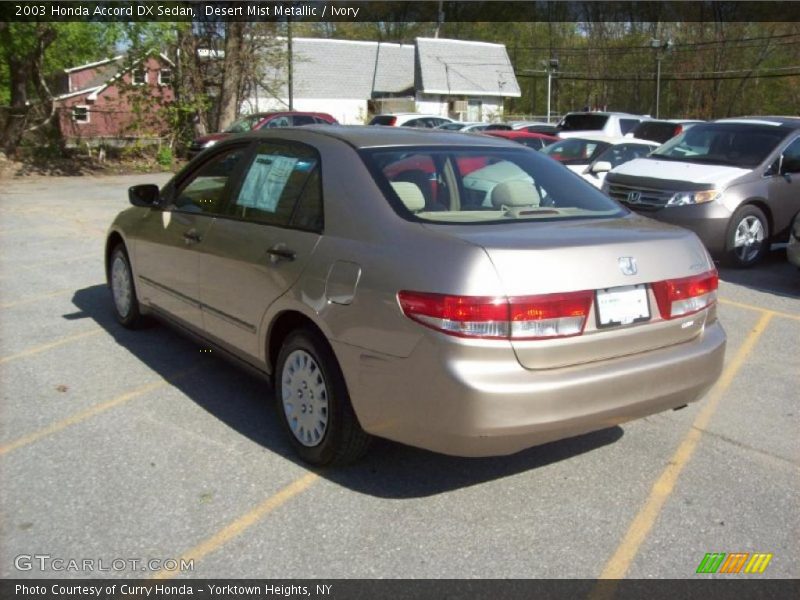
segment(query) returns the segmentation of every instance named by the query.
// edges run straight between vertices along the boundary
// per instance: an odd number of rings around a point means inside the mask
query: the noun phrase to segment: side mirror
[[[152,184],[143,184],[139,185],[133,186],[128,189],[128,195],[130,203],[134,206],[141,207],[154,207],[159,203],[160,197],[159,186]]]
[[[780,156],[778,163],[778,173],[784,176],[800,172],[800,160],[793,157],[787,159],[784,154]]]
[[[609,172],[612,168],[612,164],[608,161],[598,161],[592,165],[591,170],[594,173]]]

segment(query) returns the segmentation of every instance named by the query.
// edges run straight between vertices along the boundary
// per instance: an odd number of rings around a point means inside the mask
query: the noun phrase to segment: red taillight
[[[677,125],[674,130],[673,135],[673,137],[683,132],[683,126],[681,125]]]
[[[436,330],[455,336],[496,339],[537,339],[574,336],[582,333],[592,304],[593,292],[586,291],[519,297],[494,297],[460,296],[404,291],[397,293],[400,306],[406,316]]]
[[[662,318],[671,319],[692,314],[711,306],[716,300],[716,294],[718,287],[718,273],[714,270],[699,275],[678,279],[669,280],[653,283],[652,287]]]
[[[390,117],[388,120],[387,125],[389,126],[393,126],[395,125],[397,121],[397,117]]]

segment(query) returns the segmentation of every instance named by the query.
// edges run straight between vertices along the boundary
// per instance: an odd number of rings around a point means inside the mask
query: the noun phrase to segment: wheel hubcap
[[[121,256],[117,256],[112,266],[112,273],[111,278],[112,288],[112,292],[116,308],[121,317],[126,318],[131,310],[132,292],[132,285],[130,272],[126,263]]]
[[[288,357],[284,364],[281,380],[282,384],[282,404],[290,429],[297,440],[306,447],[316,447],[325,436],[328,420],[328,394],[326,384],[318,364],[310,354],[302,350],[295,350]]]
[[[744,263],[752,262],[758,255],[764,242],[765,232],[762,222],[756,217],[751,215],[742,219],[736,227],[734,241],[734,249],[739,260]]]

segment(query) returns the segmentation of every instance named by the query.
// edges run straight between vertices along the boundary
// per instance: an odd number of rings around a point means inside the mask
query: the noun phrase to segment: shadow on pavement
[[[794,298],[800,298],[800,271],[795,266],[788,262],[785,248],[773,250],[765,256],[762,262],[748,269],[719,268],[720,277],[723,281],[752,289],[758,291],[765,292],[780,296]]]
[[[266,381],[216,355],[201,352],[201,346],[170,327],[156,323],[139,331],[127,330],[117,323],[112,312],[110,295],[105,285],[95,285],[75,292],[72,300],[78,311],[62,317],[69,319],[92,319],[135,357],[167,380],[177,371],[197,367],[190,375],[176,380],[173,386],[206,411],[252,441],[304,467],[309,468],[297,459],[275,414],[272,391]],[[624,433],[619,426],[533,448],[511,456],[471,459],[445,456],[384,440],[376,440],[367,456],[356,464],[342,468],[321,470],[320,475],[331,481],[360,493],[387,498],[413,498],[429,496],[509,476],[573,457],[616,442]]]

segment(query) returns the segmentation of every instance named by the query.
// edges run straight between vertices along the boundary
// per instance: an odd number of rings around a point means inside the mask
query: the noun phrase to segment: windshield
[[[653,158],[688,162],[716,164],[748,168],[754,168],[763,162],[782,140],[786,137],[788,129],[778,126],[732,123],[713,123],[697,125],[669,141],[652,153]]]
[[[603,161],[609,162],[613,168],[631,160],[647,156],[654,147],[646,144],[623,143],[611,146],[597,156],[593,163],[597,163]]]
[[[608,119],[608,115],[592,114],[569,114],[564,117],[558,126],[560,130],[565,131],[596,130],[602,130]]]
[[[617,217],[627,213],[624,209],[592,186],[554,162],[524,148],[476,148],[454,149],[430,148],[410,149],[372,149],[362,152],[365,161],[397,213],[408,219],[447,224],[514,222],[536,220],[556,220]]]
[[[256,115],[251,115],[239,119],[232,124],[227,128],[224,131],[228,133],[243,133],[251,131],[255,124],[263,118]]]
[[[575,138],[568,138],[568,139],[554,143],[544,148],[542,152],[551,157],[566,165],[587,164],[593,160],[603,151],[611,145],[607,142]]]

